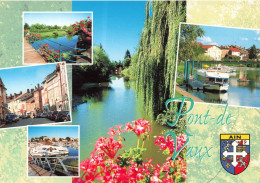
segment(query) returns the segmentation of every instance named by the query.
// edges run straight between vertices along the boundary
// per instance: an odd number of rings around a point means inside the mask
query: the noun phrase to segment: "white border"
[[[174,96],[172,97],[175,97],[176,84],[177,74],[178,61],[179,51],[179,45],[180,37],[181,31],[180,33],[181,27],[182,24],[186,24],[202,26],[217,27],[233,29],[239,29],[250,30],[254,31],[255,29],[255,31],[260,30],[260,29],[243,28],[239,27],[233,27],[223,26],[209,25],[203,24],[189,23],[185,22],[181,22],[179,23],[179,27],[178,44],[177,48],[176,65],[175,71],[174,92]],[[228,106],[235,107],[247,108],[260,109],[260,105],[259,107],[246,106],[232,105],[230,105],[228,104]],[[195,102],[194,100],[194,103],[204,104],[211,105],[215,105],[226,106],[227,104],[209,103],[205,102]],[[196,97],[195,95],[194,97]]]
[[[36,12],[38,11],[23,11],[22,18],[22,41],[23,39],[22,44],[22,64],[25,65],[31,66],[34,65],[41,65],[43,64],[31,63],[24,63],[24,14],[27,13],[43,13],[41,14],[48,13],[80,13],[82,14],[87,13],[91,14],[92,24],[92,45],[91,50],[92,48],[91,62],[90,64],[88,63],[77,63],[79,64],[75,63],[67,63],[68,65],[93,65],[93,50],[94,30],[94,26],[93,26],[94,24],[93,11],[62,11],[57,12],[56,10],[56,12],[46,11]],[[47,64],[51,64],[49,63],[44,63]],[[56,63],[58,63],[57,61]]]
[[[26,160],[27,158],[26,162],[27,166],[26,164],[27,170],[27,178],[49,178],[47,177],[56,178],[74,178],[72,177],[76,178],[80,177],[80,125],[61,125],[45,126],[47,125],[43,126],[28,125],[27,128],[27,139],[26,143],[27,147]],[[29,132],[28,127],[51,127],[49,128],[54,127],[78,127],[78,176],[29,176],[28,173],[29,173],[28,170],[29,166],[28,168],[28,155],[29,149],[28,144],[29,136]]]
[[[44,64],[34,65],[26,66],[10,67],[4,68],[0,68],[0,73],[1,75],[1,70],[14,69],[19,69],[19,68],[21,69],[26,67],[43,66],[51,65],[52,64],[54,65],[63,63],[65,64],[66,80],[67,86],[67,90],[69,106],[70,117],[70,121],[62,122],[54,122],[43,124],[29,125],[13,127],[5,127],[3,126],[0,130],[4,130],[16,128],[22,128],[28,126],[44,126],[48,124],[61,124],[72,123],[72,110],[70,100],[71,102],[70,98],[69,87],[68,81],[67,66],[65,62],[54,62],[56,63]]]

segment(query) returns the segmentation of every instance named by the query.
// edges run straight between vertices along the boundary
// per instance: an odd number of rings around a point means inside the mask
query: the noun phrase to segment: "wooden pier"
[[[176,84],[175,90],[181,94],[182,95],[186,97],[188,97],[194,100],[194,102],[204,102],[204,101],[194,96],[188,92],[182,89],[178,86]]]
[[[33,164],[30,164],[29,162],[28,166],[30,166],[27,168],[30,168],[34,175],[39,176],[58,176],[54,174],[49,171],[46,170],[37,165]]]
[[[30,44],[28,40],[24,40],[24,63],[27,64],[42,64],[46,63],[45,61],[40,55]]]

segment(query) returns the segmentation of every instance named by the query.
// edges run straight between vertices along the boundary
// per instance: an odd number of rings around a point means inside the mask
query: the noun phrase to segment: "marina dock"
[[[176,84],[176,88],[175,88],[177,92],[178,92],[182,95],[186,97],[188,97],[194,100],[194,102],[204,102],[204,101],[198,98],[186,91],[182,89],[178,86]]]
[[[49,171],[46,170],[37,165],[33,164],[28,164],[29,171],[28,169],[29,176],[58,176],[54,174]]]

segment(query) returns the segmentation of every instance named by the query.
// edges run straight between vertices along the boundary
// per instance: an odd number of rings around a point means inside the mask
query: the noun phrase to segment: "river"
[[[69,36],[65,35],[67,36],[53,38],[49,38],[38,41],[36,41],[31,44],[36,51],[40,46],[42,44],[46,44],[46,43],[50,45],[50,48],[55,50],[59,51],[60,47],[58,43],[59,43],[66,46],[64,46],[61,47],[61,50],[65,52],[72,51],[74,54],[74,48],[75,48],[78,41],[78,37],[77,35],[73,36]]]
[[[208,103],[226,104],[238,106],[259,107],[260,107],[260,69],[250,69],[240,68],[242,69],[237,69],[236,72],[235,76],[230,76],[229,87],[227,92],[225,93],[221,93],[205,92],[193,90],[189,89],[190,88],[183,87],[181,87],[192,94],[197,97]],[[238,79],[243,79],[248,80],[250,81],[238,81]]]
[[[108,133],[109,128],[122,124],[123,125],[129,122],[137,119],[144,118],[148,119],[144,114],[142,107],[142,101],[137,99],[136,93],[132,88],[133,83],[125,81],[123,78],[112,77],[108,87],[104,87],[92,88],[86,91],[86,95],[81,97],[88,102],[77,105],[73,108],[72,114],[73,118],[73,125],[80,125],[80,157],[81,161],[87,158],[94,149],[94,144],[98,138],[108,136],[107,131]],[[151,122],[152,127],[152,131],[150,133],[150,139],[146,141],[144,146],[147,150],[144,155],[145,158],[153,158],[155,162],[161,163],[165,160],[165,156],[163,156],[158,146],[154,146],[154,135],[161,135],[167,127],[159,125],[155,122]],[[136,147],[137,143],[137,139],[136,135],[132,132],[126,132],[122,134],[125,139],[124,145],[126,145],[126,150],[130,147]],[[121,150],[118,154],[123,152]]]

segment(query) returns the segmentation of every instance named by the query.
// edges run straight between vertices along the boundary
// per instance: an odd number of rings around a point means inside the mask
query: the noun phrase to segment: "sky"
[[[58,137],[63,138],[70,137],[75,138],[79,138],[78,131],[78,126],[28,126],[28,139],[29,139],[42,136],[53,137]]]
[[[200,42],[205,45],[216,45],[220,46],[222,45],[226,46],[227,45],[237,45],[242,47],[249,48],[254,44],[255,44],[257,48],[260,48],[260,30],[241,29],[221,27],[209,26],[200,26],[203,30],[204,28],[205,33],[204,37],[200,38],[197,38],[197,41]]]
[[[56,64],[45,64],[47,65],[19,67],[13,68],[4,69],[0,69],[0,76],[7,90],[6,92],[8,95],[16,93],[20,93],[20,91],[24,92],[35,87],[39,82],[40,86],[41,84],[44,80],[46,76],[54,71],[56,67]]]
[[[91,17],[89,18],[92,19],[92,14],[90,13],[24,13],[24,23],[28,23],[30,25],[38,23],[48,25],[52,25],[64,26],[64,25],[68,26],[75,23],[76,21],[80,22],[79,21],[87,19],[87,17]]]
[[[144,28],[145,14],[145,6],[146,2],[144,1],[132,2],[134,1],[120,1],[122,2],[108,1],[110,2],[102,1],[97,2],[91,1],[80,1],[76,2],[72,1],[72,11],[93,11],[93,41],[94,45],[98,45],[102,44],[103,49],[105,50],[109,57],[111,61],[116,61],[123,60],[127,49],[130,51],[132,56],[135,52],[138,45],[140,36],[143,28]]]

